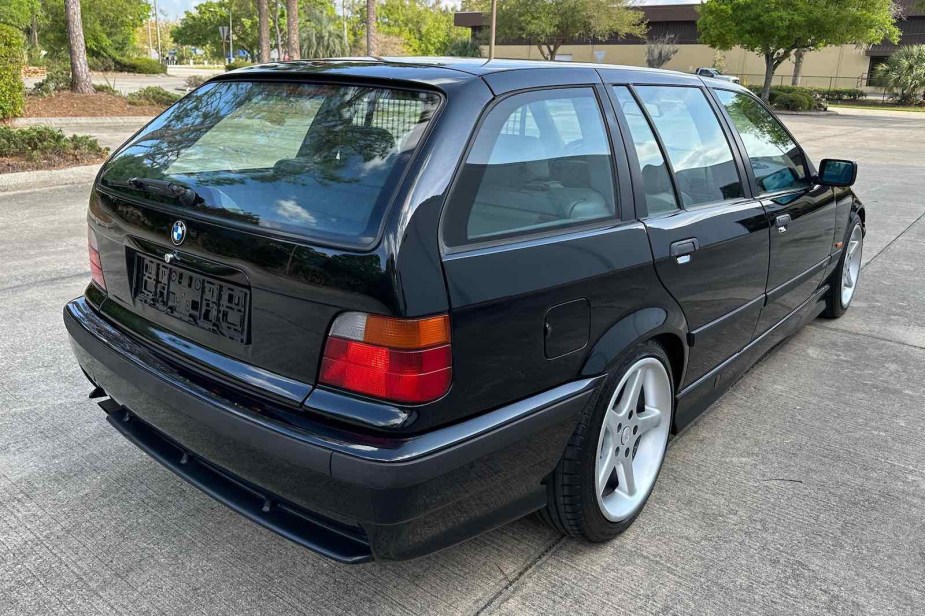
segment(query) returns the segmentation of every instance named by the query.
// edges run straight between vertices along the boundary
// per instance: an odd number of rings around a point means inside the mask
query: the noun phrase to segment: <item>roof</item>
[[[579,68],[617,68],[636,71],[682,74],[677,72],[645,67],[576,62],[562,62],[520,59],[494,59],[458,57],[357,57],[310,60],[300,60],[253,65],[232,71],[226,75],[239,75],[257,72],[313,74],[332,74],[405,79],[412,81],[429,81],[432,77],[442,74],[455,74],[457,80],[467,75],[472,77],[513,70],[530,69],[560,70]]]

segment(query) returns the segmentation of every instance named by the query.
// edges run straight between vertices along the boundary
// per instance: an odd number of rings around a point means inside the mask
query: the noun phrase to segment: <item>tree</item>
[[[725,51],[737,45],[762,56],[765,63],[765,75],[762,96],[767,101],[772,80],[778,67],[798,49],[811,50],[833,45],[878,43],[886,38],[897,42],[899,33],[894,21],[896,7],[892,0],[707,0],[700,8],[698,26],[702,42]]]
[[[268,6],[268,0],[257,0],[258,20],[259,56],[259,62],[265,63],[270,61],[270,40]]]
[[[924,97],[923,92],[925,88],[925,45],[913,45],[900,48],[884,63],[875,67],[875,76],[879,82],[884,84],[890,92],[895,93],[898,103],[902,105],[909,105],[922,102]]]
[[[647,29],[643,12],[631,8],[628,0],[504,0],[498,5],[497,22],[497,40],[526,40],[537,47],[543,57],[548,60],[554,60],[561,45],[568,41],[591,41],[630,35],[644,37]],[[476,0],[473,5],[484,12],[490,10],[490,0]]]
[[[377,30],[384,35],[400,37],[408,51],[414,55],[430,56],[437,55],[449,55],[451,48],[460,49],[459,42],[469,40],[469,34],[465,29],[455,27],[453,21],[453,9],[446,7],[438,0],[383,0],[377,8]],[[382,54],[382,41],[378,40],[378,52]]]
[[[254,57],[259,49],[258,17],[255,13],[253,0],[210,0],[197,5],[191,10],[185,12],[178,25],[172,30],[171,35],[175,43],[205,49],[212,58],[224,58],[224,51],[219,28],[229,26],[229,9],[234,17],[232,21],[234,48]]]
[[[309,27],[301,27],[301,57],[309,58],[341,57],[349,54],[349,50],[343,34],[342,26],[333,11],[327,11],[316,8],[310,8],[308,12]]]
[[[300,59],[300,43],[299,30],[298,7],[299,3],[298,0],[286,0],[287,27],[287,49],[290,60]]]
[[[80,0],[82,31],[87,57],[100,60],[113,60],[136,56],[135,32],[151,14],[151,8],[147,0]],[[43,45],[51,58],[62,60],[69,54],[69,36],[68,15],[65,0],[44,0],[42,21],[43,35]]]
[[[378,52],[377,21],[376,4],[376,0],[366,0],[366,52],[368,56],[376,56]]]
[[[674,34],[668,33],[647,41],[646,48],[646,63],[649,68],[660,68],[668,62],[678,53],[679,49],[675,43],[676,39]]]
[[[71,69],[71,91],[80,94],[93,94],[94,90],[87,61],[86,48],[83,31],[80,0],[65,0],[65,5]]]

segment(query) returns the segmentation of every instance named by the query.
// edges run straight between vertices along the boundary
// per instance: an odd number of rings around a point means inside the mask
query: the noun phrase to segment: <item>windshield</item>
[[[383,213],[426,126],[440,102],[437,94],[372,87],[237,81],[208,83],[165,112],[112,158],[100,176],[103,186],[183,209],[267,228],[353,245],[367,245],[375,239]],[[167,182],[191,189],[196,197],[180,200],[168,190],[149,190]],[[166,180],[158,184],[138,180]]]

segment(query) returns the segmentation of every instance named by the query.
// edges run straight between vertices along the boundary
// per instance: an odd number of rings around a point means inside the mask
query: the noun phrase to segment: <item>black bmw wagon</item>
[[[839,317],[850,305],[860,272],[865,212],[852,189],[856,164],[828,158],[815,167],[783,124],[749,91],[733,83],[679,73],[602,65],[441,59],[351,59],[258,65],[214,78],[158,116],[115,153],[100,171],[90,195],[88,240],[92,282],[63,312],[74,352],[112,426],[158,462],[242,515],[316,552],[343,562],[408,559],[439,550],[533,512],[561,532],[599,543],[617,536],[640,514],[660,472],[668,441],[732,385],[762,354],[816,316]]]

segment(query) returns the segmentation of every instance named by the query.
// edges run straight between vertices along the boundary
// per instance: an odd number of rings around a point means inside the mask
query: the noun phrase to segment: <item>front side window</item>
[[[641,86],[636,89],[652,120],[664,146],[672,166],[682,202],[685,207],[739,198],[743,197],[744,193],[730,146],[723,132],[720,124],[703,91],[697,88],[672,86]]]
[[[520,94],[505,99],[489,112],[479,130],[449,202],[443,238],[451,246],[521,235],[613,217],[616,210],[611,155],[603,118],[594,91],[589,88],[550,90]]]
[[[760,190],[764,193],[808,187],[809,183],[804,155],[778,120],[753,98],[747,94],[719,89],[715,92],[727,111],[742,140]]]
[[[627,123],[637,157],[644,189],[647,212],[650,216],[673,212],[679,208],[665,160],[654,134],[639,105],[625,86],[615,86],[614,91]]]
[[[181,100],[152,123],[113,157],[101,173],[102,186],[158,201],[180,209],[270,229],[352,245],[367,245],[375,239],[385,210],[411,155],[441,100],[437,94],[372,87],[301,83],[232,81],[209,83]],[[145,187],[139,180],[178,184],[195,192],[195,199],[184,202]]]

